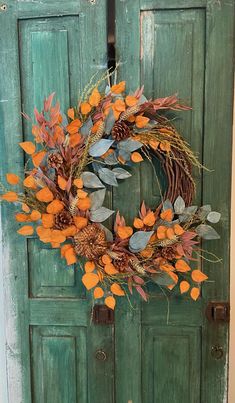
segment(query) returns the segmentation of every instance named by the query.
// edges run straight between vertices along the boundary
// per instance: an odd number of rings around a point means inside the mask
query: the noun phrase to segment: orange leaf
[[[7,173],[6,176],[7,182],[12,185],[14,185],[18,184],[20,179],[18,175],[11,173]]]
[[[87,273],[82,276],[82,281],[85,287],[89,290],[96,286],[99,282],[99,278],[97,274],[93,273]]]
[[[172,271],[169,271],[168,274],[173,280],[176,285],[178,281],[178,275]]]
[[[22,210],[27,213],[29,213],[30,212],[30,208],[26,205],[28,204],[23,203],[22,206]]]
[[[188,291],[190,287],[190,284],[186,281],[181,281],[180,286],[180,290],[181,294],[182,294]]]
[[[51,229],[46,229],[42,226],[38,226],[36,229],[36,231],[41,241],[45,243],[51,241],[51,231],[52,233]]]
[[[137,128],[141,128],[145,127],[148,123],[150,119],[146,117],[139,115],[140,116],[136,116],[135,125],[136,123]]]
[[[67,114],[70,119],[74,120],[74,109],[73,108],[69,108],[67,111]]]
[[[175,234],[173,229],[172,228],[168,228],[166,232],[167,238],[170,239],[174,239],[175,238]]]
[[[54,197],[53,194],[48,187],[45,187],[43,188],[36,193],[36,196],[37,200],[42,201],[40,202],[45,202],[47,203],[52,201]]]
[[[148,226],[152,226],[154,225],[156,220],[155,216],[153,212],[150,212],[144,217],[143,222],[144,224]]]
[[[181,235],[185,232],[184,230],[179,224],[175,224],[173,227],[174,231],[176,235]]]
[[[149,141],[149,144],[152,149],[155,150],[157,149],[159,145],[159,141],[153,139]]]
[[[133,226],[138,229],[139,229],[143,228],[144,224],[142,220],[139,218],[135,218],[134,221]]]
[[[173,216],[173,211],[170,209],[169,209],[162,211],[162,213],[160,215],[161,219],[168,222],[172,221],[174,214]]]
[[[121,239],[126,239],[130,237],[133,233],[133,229],[132,227],[124,226],[118,226],[117,231],[118,234]]]
[[[36,148],[35,144],[29,141],[27,141],[19,143],[20,146],[26,153],[31,155],[32,154],[35,152]]]
[[[166,232],[167,228],[164,226],[159,226],[157,229],[157,235],[158,239],[162,239],[161,240],[166,238]]]
[[[76,254],[73,247],[70,248],[65,251],[65,257],[67,264],[68,265],[75,264],[77,260]]]
[[[59,141],[60,143],[60,144],[65,140],[65,136],[64,133],[63,128],[62,128],[59,126],[55,126],[54,130],[53,139],[55,142]]]
[[[113,106],[112,104],[114,110],[118,112],[122,112],[125,111],[126,108],[125,103],[123,100],[119,99],[117,99],[113,104]]]
[[[174,266],[170,265],[172,264],[166,263],[162,263],[164,264],[160,264],[160,266],[161,270],[162,270],[168,273],[169,272],[175,271],[174,270]]]
[[[78,133],[73,133],[75,134],[71,134],[69,139],[69,143],[72,148],[76,147],[81,141],[81,137],[82,138],[80,134]]]
[[[95,269],[95,263],[92,261],[87,261],[84,266],[84,268],[86,273],[90,273],[94,271]]]
[[[77,203],[77,206],[80,210],[85,211],[91,207],[91,201],[89,197],[85,197],[84,199],[79,199]]]
[[[75,216],[77,217],[73,217],[74,221],[75,224],[78,229],[81,229],[86,227],[88,223],[88,219],[85,217]]]
[[[22,227],[16,232],[19,233],[20,235],[27,236],[32,235],[34,231],[34,228],[33,227],[29,225],[26,225]]]
[[[125,99],[126,105],[130,107],[136,105],[138,101],[137,98],[131,95],[127,95]]]
[[[199,270],[193,270],[191,274],[191,276],[193,280],[194,281],[198,283],[205,281],[207,278],[208,280],[208,276],[204,274],[204,273]]]
[[[93,294],[95,299],[102,298],[104,294],[104,292],[102,288],[100,287],[96,287],[94,290],[94,294]]]
[[[171,148],[170,142],[169,142],[165,140],[164,139],[161,143],[160,141],[160,149],[164,151],[169,152]]]
[[[118,271],[112,263],[108,263],[107,265],[106,263],[104,268],[105,272],[109,275],[113,275],[118,273]]]
[[[103,121],[101,120],[103,119],[101,119],[97,121],[93,126],[91,130],[91,131],[93,134],[96,133]]]
[[[78,189],[77,192],[77,196],[81,199],[83,199],[87,197],[88,195],[88,193],[80,189]]]
[[[143,159],[140,153],[137,152],[133,152],[131,155],[131,160],[136,163],[142,162],[143,160]]]
[[[190,266],[184,261],[185,260],[180,259],[175,263],[175,267],[177,271],[182,272],[187,272],[191,270]]]
[[[10,202],[14,202],[18,200],[18,196],[17,193],[10,191],[8,191],[8,192],[2,195],[1,196],[2,199],[7,201]]]
[[[105,254],[104,254],[101,259],[104,265],[105,264],[110,264],[112,261],[111,257],[109,255]]]
[[[65,242],[66,238],[62,231],[58,230],[51,230],[51,242],[56,242],[61,243]]]
[[[30,219],[33,221],[37,221],[41,218],[41,214],[40,212],[36,210],[32,210],[31,214],[30,215]]]
[[[92,92],[89,98],[89,102],[91,106],[98,106],[99,103],[101,99],[101,96],[97,88],[95,88]]]
[[[45,213],[46,214],[42,214],[42,224],[44,228],[52,228],[54,224],[54,216],[53,214],[49,214]]]
[[[191,290],[190,295],[192,299],[196,301],[200,295],[200,289],[196,287],[193,287]]]
[[[68,124],[66,128],[69,134],[74,134],[78,133],[78,131],[82,124],[80,120],[78,119],[73,120],[69,125]]]
[[[30,221],[30,217],[26,214],[22,213],[16,213],[15,216],[16,221],[19,222],[25,222]]]
[[[51,247],[54,248],[60,248],[60,243],[55,242],[51,242]]]
[[[59,187],[61,188],[59,189],[65,190],[67,185],[67,180],[62,177],[63,176],[58,175],[58,179],[57,179]]]
[[[114,297],[113,296],[109,296],[105,298],[105,306],[106,304],[109,308],[114,310],[116,303],[116,301]]]
[[[148,247],[146,248],[140,252],[141,256],[145,258],[149,258],[152,257],[152,256],[154,252],[154,250],[150,247]]]
[[[125,91],[125,87],[126,83],[125,81],[123,81],[119,82],[119,83],[112,86],[111,88],[111,92],[115,94],[119,94]]]
[[[61,257],[64,257],[65,256],[65,252],[71,248],[73,248],[72,244],[64,244],[61,248]]]
[[[33,164],[36,168],[39,167],[45,155],[46,155],[46,151],[40,151],[32,155],[32,160]]]
[[[47,206],[47,213],[52,214],[56,214],[60,212],[64,209],[64,205],[60,200],[56,199],[54,200],[50,203]]]
[[[78,178],[79,179],[74,179],[73,183],[78,189],[82,189],[83,187],[83,183],[82,179]]]
[[[23,182],[23,185],[28,188],[35,189],[37,188],[37,185],[35,180],[33,176],[31,175],[30,175],[26,177]]]
[[[113,283],[110,288],[111,292],[115,295],[120,296],[124,296],[125,294],[125,293],[121,287],[118,283]]]
[[[74,225],[72,225],[62,230],[63,235],[67,237],[71,237],[74,236],[77,232],[77,227]]]
[[[88,102],[85,102],[81,103],[81,113],[84,115],[88,114],[91,110],[91,106]]]

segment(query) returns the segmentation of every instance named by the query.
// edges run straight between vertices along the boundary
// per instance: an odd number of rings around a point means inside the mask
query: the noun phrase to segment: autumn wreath
[[[61,113],[59,103],[53,104],[54,93],[44,101],[43,111],[34,110],[36,124],[32,125],[33,141],[24,141],[19,145],[30,157],[31,168],[25,168],[25,178],[21,180],[18,176],[12,173],[6,173],[7,182],[13,186],[21,183],[22,191],[7,190],[2,184],[3,193],[1,199],[19,205],[22,210],[15,214],[16,221],[23,224],[17,232],[21,235],[32,236],[35,231],[41,242],[50,243],[52,248],[60,249],[61,256],[66,259],[67,265],[74,265],[80,257],[85,258],[82,281],[88,290],[92,290],[94,298],[103,298],[106,305],[114,310],[117,296],[124,296],[136,290],[145,301],[148,297],[145,286],[147,282],[152,281],[171,290],[177,285],[181,294],[189,292],[192,299],[196,300],[200,294],[200,283],[208,278],[199,268],[192,269],[189,262],[201,257],[200,238],[211,239],[219,238],[218,234],[207,222],[215,223],[219,221],[220,214],[211,210],[210,205],[199,207],[191,205],[195,190],[195,184],[192,174],[192,165],[200,168],[200,164],[188,145],[166,116],[165,111],[190,109],[181,104],[175,95],[159,99],[147,100],[143,94],[143,88],[126,95],[124,81],[107,86],[103,94],[99,91],[100,85],[107,77],[110,81],[110,74],[106,74],[97,82],[91,81],[84,90],[77,106],[69,109],[66,116]],[[153,157],[157,157],[165,174],[168,185],[160,203],[153,211],[142,202],[138,217],[134,218],[132,225],[127,224],[124,217],[117,211],[112,231],[103,223],[115,212],[103,206],[106,190],[118,185],[118,181],[129,180],[132,165],[141,163],[145,159],[151,161]]]

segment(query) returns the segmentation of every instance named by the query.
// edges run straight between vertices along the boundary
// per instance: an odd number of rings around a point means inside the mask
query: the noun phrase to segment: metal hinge
[[[228,323],[230,320],[230,304],[227,302],[209,302],[206,309],[206,314],[207,318],[210,322],[219,323]]]
[[[114,311],[106,306],[107,305],[98,305],[98,304],[93,307],[92,318],[94,324],[104,324],[102,325],[109,324],[113,324],[114,322]]]

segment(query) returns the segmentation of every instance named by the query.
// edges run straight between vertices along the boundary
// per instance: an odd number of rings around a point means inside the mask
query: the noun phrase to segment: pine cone
[[[128,254],[124,253],[119,253],[117,259],[116,257],[113,261],[114,266],[116,267],[118,271],[122,272],[125,271],[129,264],[130,258],[130,256]]]
[[[63,157],[57,152],[49,154],[48,159],[48,166],[57,170],[60,168],[63,163]]]
[[[107,244],[106,240],[105,233],[98,224],[91,224],[86,227],[80,231],[74,236],[75,246],[75,250],[78,255],[84,256],[91,260],[95,259],[104,254],[107,248]]]
[[[129,137],[130,137],[130,131],[131,133],[129,126],[123,121],[119,122],[116,122],[113,127],[112,130],[111,135],[112,133],[112,138],[117,141],[120,141],[125,139]]]
[[[174,248],[172,247],[166,247],[162,249],[161,254],[162,257],[168,260],[173,260],[175,257],[176,252]]]
[[[73,219],[70,213],[66,210],[62,210],[61,212],[55,215],[55,224],[56,228],[61,230],[66,228],[71,225],[72,225],[73,221]]]

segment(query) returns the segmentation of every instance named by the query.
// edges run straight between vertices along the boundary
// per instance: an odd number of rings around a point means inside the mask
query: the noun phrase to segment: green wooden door
[[[16,234],[17,224],[7,218],[13,214],[10,206],[1,207],[4,239],[4,268],[7,302],[10,307],[7,350],[8,362],[9,403],[189,403],[221,403],[226,401],[226,378],[228,349],[226,325],[209,324],[205,318],[205,308],[209,300],[228,301],[230,165],[231,156],[233,0],[116,0],[116,43],[117,58],[121,61],[120,76],[129,82],[131,90],[143,82],[146,95],[164,96],[176,92],[193,107],[193,111],[182,113],[177,125],[206,166],[215,170],[197,175],[198,190],[196,202],[213,203],[213,207],[222,212],[223,218],[219,230],[222,240],[204,246],[224,259],[221,265],[203,264],[205,272],[209,274],[211,281],[204,284],[202,297],[197,303],[183,299],[176,293],[168,300],[156,287],[149,288],[151,298],[149,303],[141,303],[137,298],[132,301],[132,307],[125,301],[120,301],[115,314],[115,325],[100,326],[91,324],[91,303],[80,281],[80,272],[74,268],[67,269],[55,251],[40,246],[36,238],[30,237],[25,241]],[[23,155],[15,144],[30,137],[30,126],[19,116],[22,110],[32,115],[34,105],[40,108],[43,98],[55,90],[63,110],[76,103],[78,92],[96,71],[105,67],[107,62],[106,11],[106,0],[20,1],[10,0],[0,7],[0,48],[2,64],[0,92],[1,152],[1,169],[3,173],[12,172],[23,174],[24,166]],[[156,205],[159,197],[151,168],[146,164],[135,170],[135,174],[113,194],[113,206],[132,220],[143,198],[151,206]],[[223,346],[224,354],[219,361],[211,356],[211,347]],[[129,201],[120,207],[121,198]],[[102,349],[106,355],[97,354]]]
[[[37,239],[31,236],[25,241],[16,236],[17,225],[7,218],[11,213],[7,206],[2,207],[4,246],[4,271],[8,277],[10,294],[8,304],[11,310],[9,320],[14,322],[10,327],[8,359],[9,373],[9,402],[61,403],[90,402],[110,403],[113,389],[113,348],[111,327],[90,327],[91,304],[81,283],[80,278],[81,271],[74,268],[67,268],[60,258],[58,253],[46,247],[41,248]],[[44,0],[39,2],[10,0],[0,8],[1,93],[0,113],[1,129],[1,168],[3,174],[14,171],[23,176],[24,166],[23,155],[17,146],[18,142],[30,138],[31,125],[21,117],[21,110],[32,116],[34,105],[40,109],[44,98],[54,90],[64,112],[71,105],[76,105],[79,92],[87,83],[93,74],[106,68],[107,59],[106,52],[107,45],[106,34],[106,2],[102,0],[94,2],[85,0],[77,1]],[[104,348],[109,359],[103,362],[95,359],[95,351]]]
[[[210,280],[203,285],[202,296],[196,303],[191,300],[183,298],[175,292],[166,297],[156,286],[149,289],[151,296],[149,304],[136,302],[135,309],[129,309],[128,305],[122,306],[116,318],[116,388],[117,402],[122,403],[130,401],[134,403],[221,403],[226,401],[228,345],[228,326],[208,323],[204,312],[208,301],[227,301],[229,297],[229,220],[232,103],[232,81],[233,1],[181,0],[148,0],[128,1],[116,0],[116,58],[121,61],[120,77],[126,79],[130,90],[135,90],[137,83],[145,86],[145,96],[150,97],[162,97],[176,93],[194,109],[190,112],[181,113],[175,123],[205,166],[214,172],[203,171],[200,176],[196,171],[197,185],[197,194],[195,203],[203,204],[212,203],[214,208],[222,212],[223,219],[219,229],[222,240],[202,245],[223,259],[222,263],[217,265],[203,261],[203,270],[209,274]],[[150,165],[142,163],[128,183],[120,185],[114,196],[115,207],[118,207],[120,198],[129,195],[129,203],[120,210],[124,216],[132,220],[143,198],[151,208],[159,204],[159,190]],[[220,360],[211,355],[212,346],[222,346],[224,354]]]

